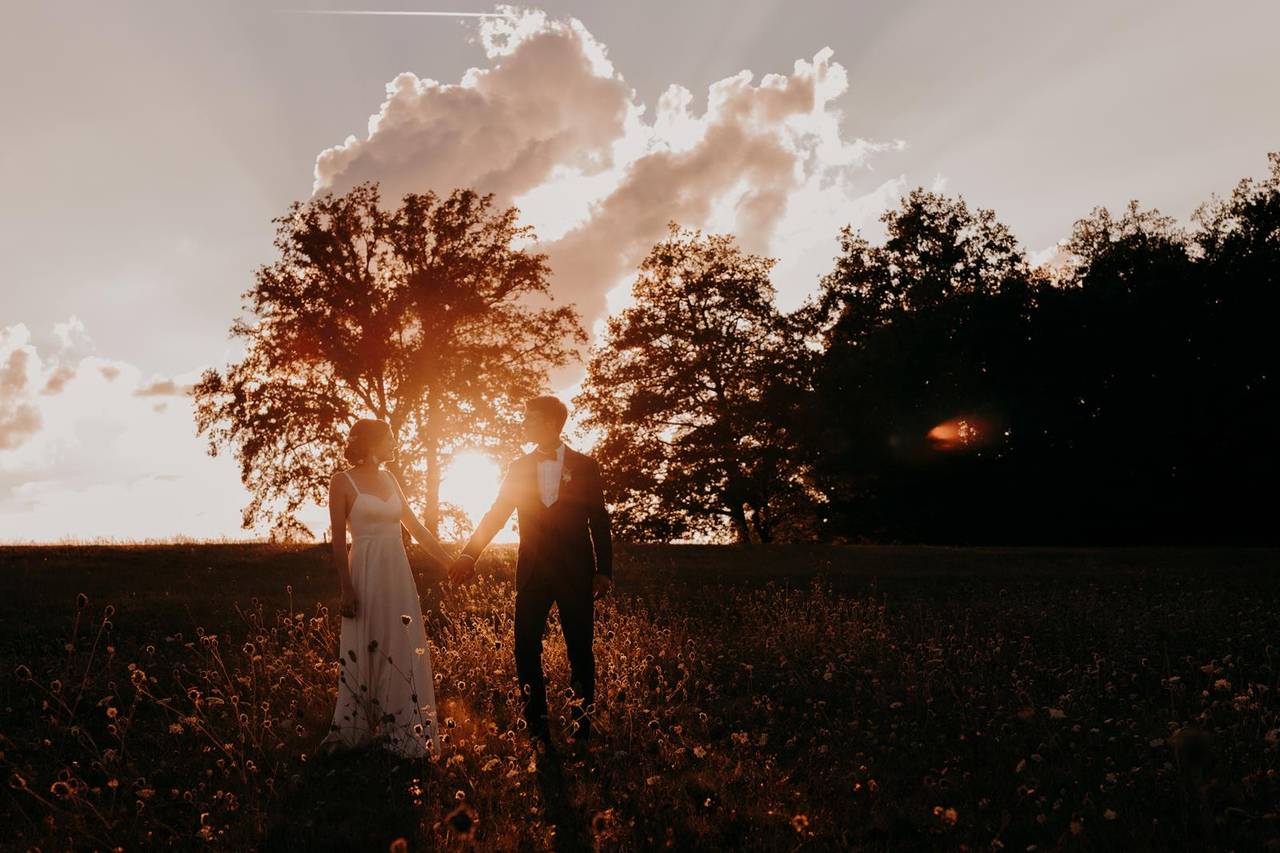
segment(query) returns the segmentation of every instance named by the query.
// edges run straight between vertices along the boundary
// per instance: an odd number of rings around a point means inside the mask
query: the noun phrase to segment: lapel
[[[565,450],[563,463],[561,467],[560,477],[557,494],[558,500],[564,498],[567,490],[574,479],[576,472],[576,453],[565,444]]]

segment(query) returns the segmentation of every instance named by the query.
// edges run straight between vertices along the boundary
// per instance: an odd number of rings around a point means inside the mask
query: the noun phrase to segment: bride
[[[340,665],[338,698],[330,730],[318,748],[325,752],[377,742],[404,758],[440,754],[431,658],[423,625],[422,611],[401,534],[402,524],[439,564],[448,564],[449,556],[414,515],[396,479],[380,463],[394,458],[394,438],[389,424],[379,420],[360,419],[351,427],[344,455],[352,467],[334,475],[328,488],[334,559],[341,585]],[[353,535],[349,558],[346,545],[348,527]]]

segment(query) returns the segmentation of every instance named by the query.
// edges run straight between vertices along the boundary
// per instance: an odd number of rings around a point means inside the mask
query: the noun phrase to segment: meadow
[[[438,763],[410,763],[377,752],[326,758],[313,753],[330,722],[337,682],[337,587],[325,545],[140,545],[0,547],[0,758],[4,844],[16,849],[183,847],[298,849],[1004,849],[1280,849],[1280,554],[1273,550],[1003,549],[896,547],[622,547],[615,591],[597,607],[598,736],[589,760],[570,750],[539,768],[519,728],[512,658],[512,549],[490,549],[475,585],[453,589],[411,549],[428,624],[446,745]],[[554,623],[545,650],[554,714],[566,714],[567,660]]]

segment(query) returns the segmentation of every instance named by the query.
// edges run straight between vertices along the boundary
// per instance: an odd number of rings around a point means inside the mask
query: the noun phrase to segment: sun
[[[485,454],[474,451],[466,451],[455,456],[445,472],[441,482],[440,500],[458,505],[465,511],[473,526],[490,506],[497,494],[502,477],[501,467]],[[505,526],[494,541],[510,538]]]

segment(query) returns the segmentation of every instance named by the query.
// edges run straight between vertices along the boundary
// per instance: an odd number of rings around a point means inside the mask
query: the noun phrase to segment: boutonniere
[[[566,484],[572,481],[572,472],[567,466],[562,469],[562,473],[561,480]]]

